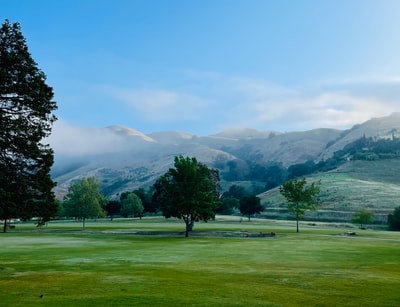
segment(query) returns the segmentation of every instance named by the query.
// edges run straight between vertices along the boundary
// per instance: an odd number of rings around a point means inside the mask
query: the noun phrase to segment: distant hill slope
[[[51,174],[58,184],[55,190],[60,199],[64,194],[71,182],[84,176],[96,176],[101,183],[103,192],[108,196],[115,197],[122,192],[150,185],[173,165],[175,155],[194,156],[200,161],[224,171],[230,161],[237,161],[242,164],[251,163],[263,165],[269,162],[277,162],[287,167],[293,164],[306,162],[308,160],[316,161],[329,158],[336,151],[343,148],[347,144],[364,135],[378,138],[400,136],[400,113],[396,113],[386,117],[372,119],[347,130],[323,129],[317,129],[309,131],[283,133],[274,131],[259,131],[252,129],[239,129],[221,132],[210,136],[200,137],[184,132],[169,131],[146,134],[130,128],[119,126],[113,126],[105,128],[70,128],[70,131],[55,131],[50,139],[50,143],[55,151],[55,163]]]
[[[321,192],[320,194],[321,206],[317,212],[307,212],[306,218],[315,220],[328,221],[338,221],[349,222],[355,212],[364,209],[373,213],[375,222],[386,222],[388,213],[393,212],[394,208],[400,205],[399,199],[400,195],[400,160],[395,159],[391,160],[369,161],[351,161],[347,162],[338,169],[324,173],[314,175],[307,178],[308,182],[321,180]],[[274,218],[290,218],[291,216],[286,209],[287,205],[285,200],[279,193],[279,189],[277,188],[258,195],[266,207],[264,216]]]

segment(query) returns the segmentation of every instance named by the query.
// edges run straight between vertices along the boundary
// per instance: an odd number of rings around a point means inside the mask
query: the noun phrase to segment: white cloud
[[[114,99],[119,101],[132,108],[133,112],[150,123],[170,123],[174,126],[186,127],[187,132],[195,133],[199,132],[191,130],[191,124],[200,123],[212,134],[222,129],[247,127],[265,130],[278,130],[283,131],[306,130],[317,128],[330,128],[345,129],[374,117],[385,116],[391,113],[400,111],[398,100],[400,96],[399,78],[372,78],[364,80],[359,79],[315,83],[315,85],[305,84],[294,86],[289,86],[273,83],[266,80],[222,75],[215,73],[203,73],[189,72],[184,90],[125,88],[113,88],[109,91]]]
[[[160,121],[169,122],[179,120],[186,120],[195,119],[198,117],[199,113],[205,111],[208,104],[206,100],[195,95],[183,92],[160,89],[150,90],[152,89],[119,89],[113,88],[113,95],[118,99],[126,104],[134,110],[134,112],[139,112],[147,121]]]

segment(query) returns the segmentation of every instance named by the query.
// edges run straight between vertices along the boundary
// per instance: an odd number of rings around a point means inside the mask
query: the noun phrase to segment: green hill
[[[379,223],[385,223],[387,219],[387,215],[400,205],[400,159],[392,159],[390,160],[366,161],[349,161],[344,164],[335,170],[323,173],[319,173],[307,178],[308,181],[321,180],[321,191],[320,195],[321,205],[318,211],[307,213],[305,219],[324,221],[350,222],[354,212],[364,209],[374,214],[374,222]],[[266,208],[264,216],[270,218],[291,218],[290,214],[286,209],[286,204],[285,200],[279,193],[279,189],[276,188],[259,195]]]

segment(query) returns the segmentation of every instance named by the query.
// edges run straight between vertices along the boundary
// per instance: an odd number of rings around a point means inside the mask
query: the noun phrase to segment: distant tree
[[[127,194],[126,198],[121,201],[121,209],[120,211],[122,216],[126,217],[131,216],[135,217],[136,216],[140,216],[141,218],[141,215],[144,209],[141,199],[134,193],[132,192]]]
[[[265,180],[265,190],[269,190],[279,186],[286,180],[287,176],[287,169],[280,164],[275,164],[270,166],[266,169]]]
[[[121,206],[121,202],[117,200],[111,200],[113,201],[109,201],[105,206],[105,208],[104,208],[107,214],[107,216],[109,216],[112,222],[114,216],[118,215],[120,214]]]
[[[254,195],[250,195],[252,196],[246,196],[240,199],[240,204],[239,209],[242,215],[243,215],[247,216],[249,221],[250,221],[251,216],[257,213],[261,213],[264,209],[260,202],[260,198]]]
[[[57,213],[57,205],[52,190],[55,185],[50,176],[50,170],[53,163],[53,152],[49,145],[42,143],[43,139],[50,136],[52,125],[56,118],[52,112],[58,108],[53,100],[53,90],[45,83],[46,79],[45,75],[37,66],[30,54],[19,24],[10,22],[6,20],[0,28],[0,170],[0,219],[4,221],[3,231],[6,232],[7,219],[18,217],[25,219],[35,216],[40,217],[40,221],[44,223]]]
[[[400,206],[396,208],[395,208],[393,212],[388,215],[388,219],[389,229],[391,230],[395,230],[400,231]]]
[[[144,188],[140,188],[133,191],[141,200],[144,208],[143,212],[152,213],[157,213],[158,209],[156,206],[153,206],[152,197],[153,191],[154,193],[154,188],[152,187],[150,187],[147,192]]]
[[[244,187],[234,184],[235,185],[231,185],[228,191],[223,194],[224,199],[225,198],[230,196],[235,198],[239,200],[244,197],[249,195],[249,194]]]
[[[103,213],[102,207],[108,202],[104,195],[101,194],[99,190],[99,183],[95,177],[85,177],[78,181],[74,182],[69,186],[68,191],[64,199],[64,208],[66,216],[74,217],[82,220],[82,227],[85,231],[85,222],[87,218],[96,217],[96,218],[102,215]]]
[[[207,221],[215,217],[215,210],[220,206],[218,189],[219,175],[218,170],[209,168],[204,164],[198,162],[196,158],[177,156],[174,161],[174,168],[170,168],[165,174],[158,179],[154,185],[155,191],[153,195],[154,202],[160,205],[160,208],[166,218],[175,217],[184,220],[186,227],[185,236],[188,237],[193,228],[194,222],[200,220]]]
[[[361,225],[360,226],[360,229],[363,229],[366,224],[368,224],[372,223],[373,219],[373,215],[372,213],[367,211],[364,209],[354,213],[352,220],[352,223]]]
[[[313,182],[310,186],[306,187],[307,182],[305,178],[299,179],[296,178],[291,180],[287,181],[280,186],[280,192],[286,199],[288,203],[288,210],[295,215],[296,221],[296,232],[299,232],[299,221],[304,215],[306,210],[315,210],[319,204],[317,197],[320,191],[320,182]]]
[[[238,208],[239,206],[239,200],[236,198],[232,196],[228,196],[221,199],[221,205],[216,209],[216,213],[224,215],[229,215],[233,214],[234,210],[234,208]]]

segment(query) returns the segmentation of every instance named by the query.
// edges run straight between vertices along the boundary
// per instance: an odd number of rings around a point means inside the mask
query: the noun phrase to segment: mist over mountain
[[[107,196],[114,197],[122,192],[152,185],[157,178],[173,166],[173,160],[176,155],[193,156],[210,166],[219,168],[222,173],[232,160],[238,165],[242,162],[258,164],[262,165],[273,162],[280,163],[286,167],[298,163],[303,163],[310,160],[316,162],[331,157],[335,151],[342,149],[345,145],[363,136],[377,138],[388,138],[400,135],[400,113],[394,113],[386,117],[372,119],[354,126],[350,129],[340,130],[323,128],[306,131],[291,132],[263,131],[248,128],[228,130],[208,136],[197,136],[186,132],[174,131],[163,131],[146,134],[128,127],[114,126],[103,128],[91,128],[73,127],[63,122],[57,123],[54,128],[52,136],[48,140],[55,152],[55,161],[52,171],[53,178],[58,183],[55,190],[58,197],[63,196],[71,182],[84,176],[95,176],[99,179],[103,191]]]

